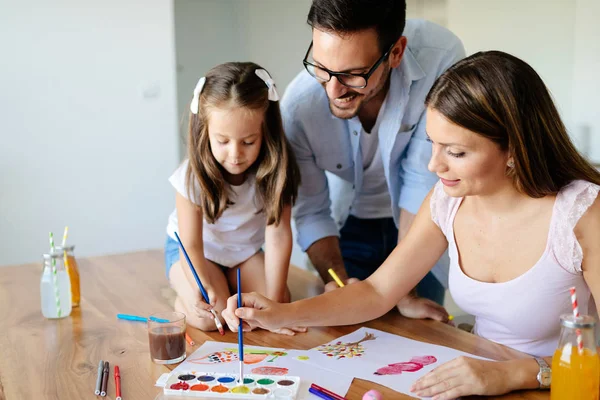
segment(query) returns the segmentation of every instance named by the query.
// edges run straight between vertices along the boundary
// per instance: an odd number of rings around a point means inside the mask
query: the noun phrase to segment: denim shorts
[[[174,263],[180,260],[179,243],[168,235],[167,234],[164,250],[165,258],[166,276],[168,280],[170,271],[170,270]],[[218,264],[211,260],[215,264],[221,269],[223,273],[229,268],[225,266]]]
[[[164,248],[165,260],[166,272],[167,280],[169,277],[169,273],[172,266],[175,262],[179,261],[180,257],[179,246],[177,241],[172,238],[168,235],[167,235]]]

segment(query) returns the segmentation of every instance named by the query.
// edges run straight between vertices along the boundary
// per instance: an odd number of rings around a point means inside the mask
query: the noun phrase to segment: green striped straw
[[[58,311],[57,312],[58,317],[60,318],[62,313],[61,310],[60,298],[60,294],[58,285],[57,276],[56,260],[53,256],[55,249],[54,241],[52,231],[49,234],[49,239],[51,251],[52,274],[53,280],[54,289],[56,305]]]

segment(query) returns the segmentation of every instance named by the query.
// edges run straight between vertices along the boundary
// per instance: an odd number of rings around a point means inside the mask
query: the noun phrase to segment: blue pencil
[[[190,269],[195,279],[201,293],[206,303],[210,305],[210,300],[206,291],[202,284],[198,275],[189,257],[177,232],[174,233]],[[215,323],[220,334],[224,336],[224,330],[222,325],[214,309],[209,310],[213,315]]]
[[[147,318],[139,316],[134,315],[122,314],[117,314],[117,318],[120,319],[134,321],[147,322],[148,320]],[[151,320],[157,322],[161,323],[165,323],[169,322],[169,320],[152,317],[150,317]]]
[[[244,381],[243,374],[244,355],[243,348],[243,337],[242,318],[239,318],[238,339],[238,348],[240,367],[240,376],[239,381],[242,386]],[[239,267],[237,270],[237,291],[238,297],[237,302],[238,308],[242,308],[241,275],[241,270]]]
[[[310,389],[309,387],[309,392],[322,399],[329,400],[335,400],[334,398],[330,396],[311,387]]]

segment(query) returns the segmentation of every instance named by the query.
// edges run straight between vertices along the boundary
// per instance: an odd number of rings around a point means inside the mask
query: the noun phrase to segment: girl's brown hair
[[[264,112],[262,145],[257,159],[247,172],[255,172],[257,193],[262,201],[268,224],[279,224],[284,206],[291,205],[295,202],[300,181],[300,173],[292,150],[285,136],[278,102],[268,100],[268,88],[263,80],[254,73],[258,69],[263,69],[259,65],[249,62],[231,62],[216,66],[207,73],[206,80],[199,99],[199,110],[197,114],[190,113],[188,140],[189,166],[186,173],[186,181],[190,197],[198,200],[205,219],[210,223],[214,223],[231,203],[222,168],[212,154],[208,132],[208,120],[212,108],[226,109],[235,107]],[[200,185],[198,194],[194,182]]]
[[[455,124],[486,137],[499,145],[502,150],[507,150],[514,161],[514,168],[509,169],[509,175],[513,177],[517,190],[535,198],[556,193],[571,181],[581,179],[600,185],[600,174],[576,149],[570,139],[550,94],[539,75],[525,62],[509,54],[498,51],[478,52],[458,62],[437,79],[426,99],[426,105],[438,111]]]

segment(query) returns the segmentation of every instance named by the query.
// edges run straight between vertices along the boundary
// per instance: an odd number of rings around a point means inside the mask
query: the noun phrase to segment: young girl
[[[188,324],[206,331],[216,329],[211,310],[222,311],[231,292],[236,292],[236,268],[241,268],[242,289],[260,293],[277,302],[289,302],[290,296],[286,284],[292,246],[291,208],[296,198],[300,177],[294,156],[284,135],[275,84],[265,69],[253,63],[231,62],[214,67],[197,84],[190,107],[188,157],[171,177],[170,181],[176,190],[176,209],[169,218],[165,248],[166,272],[171,285],[177,293],[175,309],[186,314]],[[208,295],[210,304],[204,302],[194,278],[178,247],[174,232],[178,233]],[[293,333],[287,329],[282,333]]]
[[[449,289],[458,306],[476,317],[475,334],[536,357],[496,362],[466,357],[460,357],[437,367],[414,383],[412,390],[417,396],[439,400],[471,395],[497,395],[520,389],[547,388],[548,382],[541,373],[558,346],[561,314],[572,313],[569,287],[576,287],[580,313],[594,315],[600,302],[600,173],[576,151],[542,80],[528,64],[505,53],[493,51],[474,54],[452,66],[435,83],[426,99],[427,111],[426,130],[433,144],[429,168],[441,179],[426,198],[406,236],[382,265],[368,279],[322,295],[290,304],[275,304],[257,295],[244,295],[245,308],[237,309],[234,295],[223,314],[232,330],[238,329],[238,317],[244,317],[244,324],[272,329],[284,326],[344,325],[358,323],[379,317],[391,309],[435,264],[441,254],[448,248],[450,257]]]

